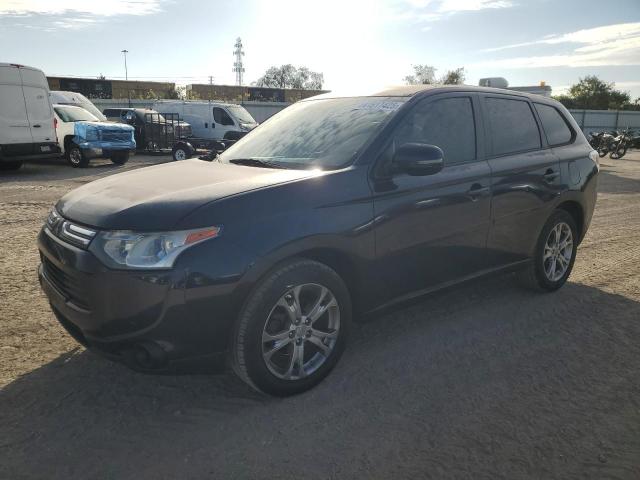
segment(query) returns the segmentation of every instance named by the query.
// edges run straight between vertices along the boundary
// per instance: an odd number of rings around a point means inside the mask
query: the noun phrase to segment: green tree
[[[438,70],[434,67],[429,65],[413,65],[414,73],[413,75],[409,75],[404,78],[404,81],[409,85],[432,84],[436,83],[435,76],[435,72]]]
[[[567,94],[556,96],[554,98],[559,101],[567,108],[582,109],[614,110],[623,109],[634,109],[630,99],[629,93],[615,89],[615,82],[606,83],[594,75],[579,78],[579,82],[570,87]]]
[[[297,67],[289,64],[278,67],[275,66],[268,69],[263,76],[258,79],[254,84],[259,87],[282,88],[306,89],[317,90],[321,90],[324,82],[323,74],[318,72],[314,72],[306,67]]]
[[[438,83],[449,85],[463,85],[466,76],[464,67],[461,67],[454,70],[450,70],[445,73],[440,79]]]
[[[463,67],[447,71],[443,76],[436,78],[437,69],[434,66],[418,64],[412,66],[414,73],[405,77],[404,78],[405,83],[409,85],[432,84],[451,84],[458,85],[463,84],[465,77],[465,71]]]

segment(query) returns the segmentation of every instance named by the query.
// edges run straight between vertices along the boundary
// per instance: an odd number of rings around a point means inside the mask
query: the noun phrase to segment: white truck
[[[245,108],[240,105],[218,102],[202,101],[158,100],[153,103],[152,109],[163,114],[176,113],[180,119],[189,123],[194,137],[209,140],[237,140],[257,126],[257,122]]]
[[[0,63],[0,170],[15,170],[22,166],[23,161],[35,158],[58,157],[61,153],[57,143],[54,121],[54,113],[49,96],[49,90],[47,80],[43,72],[38,69],[18,64]]]

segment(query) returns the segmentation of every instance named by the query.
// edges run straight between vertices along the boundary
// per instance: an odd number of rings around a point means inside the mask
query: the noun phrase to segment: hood
[[[149,167],[114,175],[87,184],[68,193],[57,203],[57,210],[65,217],[78,223],[102,229],[153,231],[171,230],[186,215],[205,204],[234,195],[318,175],[310,170],[291,170],[260,168],[218,163],[211,163],[198,160],[188,160]]]

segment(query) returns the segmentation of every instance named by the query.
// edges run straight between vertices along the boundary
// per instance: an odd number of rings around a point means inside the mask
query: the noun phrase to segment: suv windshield
[[[232,115],[237,119],[238,119],[240,123],[245,123],[252,124],[256,123],[255,119],[251,115],[244,107],[237,105],[230,105],[226,107]]]
[[[91,121],[100,121],[94,115],[80,107],[65,107],[62,106],[58,107],[54,107],[55,112],[60,118],[64,122]]]
[[[385,120],[401,106],[407,98],[389,97],[359,97],[355,98],[325,99],[299,102],[287,108],[273,117],[221,154],[220,161],[224,162],[260,160],[286,168],[306,168],[335,169],[350,165],[359,150]]]

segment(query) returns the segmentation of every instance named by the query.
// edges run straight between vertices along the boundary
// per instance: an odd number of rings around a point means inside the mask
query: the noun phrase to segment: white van
[[[211,140],[237,140],[258,125],[249,112],[240,105],[217,102],[202,101],[158,100],[153,103],[153,109],[161,113],[177,113],[180,119],[190,124],[193,136],[199,138]]]
[[[57,143],[54,121],[54,114],[49,96],[49,90],[46,78],[43,72],[34,68],[16,64],[0,63],[0,169],[19,169],[23,161],[31,158],[56,157],[61,155]]]
[[[81,107],[88,111],[100,121],[108,121],[102,113],[90,100],[80,93],[68,91],[51,91],[50,96],[52,104],[74,106]]]

